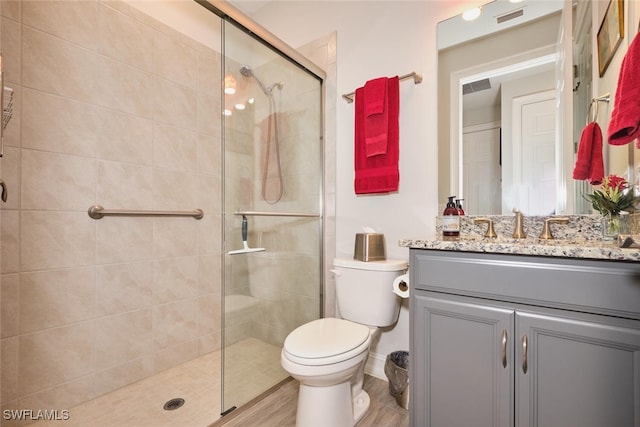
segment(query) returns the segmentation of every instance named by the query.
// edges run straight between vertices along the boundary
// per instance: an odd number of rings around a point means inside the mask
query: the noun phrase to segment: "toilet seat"
[[[321,318],[300,326],[289,334],[284,343],[284,355],[292,362],[304,365],[314,366],[334,364],[355,357],[368,349],[371,335],[369,327],[343,319],[333,318]]]

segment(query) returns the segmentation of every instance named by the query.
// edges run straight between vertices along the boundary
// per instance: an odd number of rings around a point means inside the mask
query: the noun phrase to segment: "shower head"
[[[275,84],[269,87],[265,86],[261,80],[255,75],[250,67],[246,65],[240,66],[240,72],[243,76],[248,78],[253,77],[257,82],[262,90],[267,96],[271,97],[272,93],[273,87],[277,86],[280,89],[282,89],[282,83]]]
[[[244,65],[240,67],[240,73],[245,77],[249,77],[253,76],[253,74],[252,69],[248,66]]]

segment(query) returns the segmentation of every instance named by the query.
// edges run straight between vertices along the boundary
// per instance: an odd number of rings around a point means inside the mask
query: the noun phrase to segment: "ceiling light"
[[[235,109],[238,110],[244,110],[245,108],[245,104],[239,103],[237,104],[235,104]]]
[[[472,21],[476,19],[480,16],[481,10],[480,6],[479,7],[473,8],[466,11],[462,14],[463,19],[467,21]]]
[[[226,116],[230,116],[232,115],[232,111],[230,109],[226,109],[223,111],[223,115]]]
[[[227,74],[224,79],[224,92],[231,95],[235,93],[236,91],[236,81],[233,75],[229,74]]]
[[[523,1],[524,0],[508,0],[512,3],[519,3]]]

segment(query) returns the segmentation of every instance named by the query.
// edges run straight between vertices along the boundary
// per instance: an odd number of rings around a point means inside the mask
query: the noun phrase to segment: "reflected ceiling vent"
[[[463,95],[477,92],[489,89],[491,89],[491,83],[489,77],[484,79],[473,82],[467,83],[463,85]]]
[[[524,12],[524,9],[519,9],[514,11],[513,11],[503,15],[497,17],[496,20],[498,24],[500,24],[513,19],[523,16]]]

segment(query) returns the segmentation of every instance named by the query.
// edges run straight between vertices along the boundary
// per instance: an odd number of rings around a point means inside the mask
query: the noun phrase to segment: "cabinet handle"
[[[522,365],[523,373],[526,374],[528,369],[527,354],[527,346],[528,348],[527,338],[526,334],[524,334],[522,340]]]
[[[503,368],[507,368],[507,333],[506,329],[503,329],[502,335],[501,346],[502,364]]]

